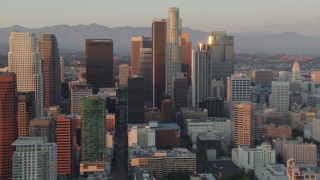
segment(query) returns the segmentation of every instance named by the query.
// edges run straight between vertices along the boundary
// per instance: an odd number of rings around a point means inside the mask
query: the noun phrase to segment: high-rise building
[[[279,81],[282,82],[288,82],[290,79],[290,72],[288,71],[279,71]]]
[[[161,104],[161,98],[163,93],[165,93],[166,79],[166,29],[167,24],[165,19],[160,19],[162,20],[154,20],[152,24],[152,41],[153,69],[153,106],[156,107],[160,108]]]
[[[253,70],[251,74],[251,77],[253,82],[257,87],[257,85],[261,85],[261,87],[271,87],[271,83],[274,79],[274,72],[273,70],[269,70],[261,69],[259,70]]]
[[[60,56],[60,71],[61,75],[60,73],[61,79],[61,83],[65,82],[65,77],[64,73],[65,69],[64,71],[65,67],[65,58]]]
[[[28,92],[32,91],[35,92],[35,102],[36,117],[41,117],[43,114],[43,78],[41,70],[41,59],[39,51],[38,41],[35,34],[31,33],[15,32],[10,33],[10,50],[8,54],[8,66],[11,72],[15,73],[17,77],[17,91],[22,92]]]
[[[203,99],[201,103],[201,107],[202,109],[206,109],[208,113],[208,117],[225,117],[224,104],[224,100],[221,100],[215,97],[207,97]]]
[[[130,73],[130,67],[126,64],[121,64],[119,67],[119,85],[122,86],[127,86],[128,82],[128,76],[132,75]]]
[[[182,62],[181,59],[181,45],[182,25],[182,21],[180,17],[179,16],[179,9],[175,7],[171,7],[168,11],[167,25],[166,42],[166,93],[170,95],[174,98],[173,95],[173,83],[174,79],[181,71]]]
[[[17,112],[18,108],[17,105],[17,81],[15,73],[4,72],[0,72],[0,179],[8,179],[12,177],[12,156],[14,152],[14,146],[10,145],[14,142],[18,136]]]
[[[312,71],[311,74],[311,81],[315,83],[320,83],[320,71]]]
[[[149,127],[151,126],[133,126],[128,129],[128,147],[133,147],[138,146],[144,148],[149,147],[153,147],[156,145],[155,142],[155,129],[151,128]]]
[[[57,180],[57,147],[55,143],[47,143],[46,137],[24,137],[22,138],[18,138],[12,145],[16,147],[13,157],[13,167],[11,171],[13,172],[13,179],[20,180],[28,179],[37,180],[47,179],[48,180]]]
[[[80,99],[82,98],[93,94],[93,90],[91,85],[85,84],[75,84],[70,87],[71,89],[71,113],[74,114],[79,114],[80,112]]]
[[[255,143],[255,139],[254,135],[255,129],[254,130],[255,124],[255,106],[253,103],[247,102],[239,102],[235,103],[232,103],[230,112],[231,112],[230,118],[232,130],[231,129],[232,142],[235,146],[242,145],[253,147]]]
[[[55,35],[51,34],[43,34],[40,36],[39,45],[39,51],[41,55],[41,62],[43,78],[43,101],[44,107],[48,108],[49,107],[54,105],[58,105],[60,104],[61,94],[61,70],[59,52],[57,39],[56,39]]]
[[[106,143],[106,124],[105,126],[106,118],[106,104],[105,99],[99,96],[89,96],[81,99],[80,111],[82,128],[81,129],[82,133],[81,134],[81,146],[82,144],[81,153],[81,162],[95,162],[104,160],[104,151]]]
[[[271,108],[274,108],[279,112],[283,113],[283,115],[286,115],[288,110],[289,110],[289,82],[282,82],[272,81],[272,92],[270,96],[270,103],[269,103]]]
[[[229,77],[228,78],[228,88],[227,101],[230,102],[250,102],[251,98],[251,92],[250,88],[251,84],[251,78],[243,74],[236,74]]]
[[[18,97],[18,117],[17,115],[18,123],[18,137],[28,137],[29,135],[29,128],[30,120],[34,118],[35,116],[34,102],[35,100],[35,93],[33,92],[19,92]]]
[[[144,78],[140,76],[129,76],[128,81],[128,98],[127,109],[128,113],[127,114],[128,122],[133,123],[139,123],[144,122],[144,95]]]
[[[320,131],[317,130],[320,129],[320,113],[317,113],[313,119],[312,122],[312,126],[314,130],[312,132],[312,139],[318,142],[320,142]]]
[[[223,100],[225,99],[224,90],[225,92],[224,88],[224,84],[223,80],[216,80],[215,77],[212,81],[211,86],[211,96],[214,97],[218,98],[219,100]]]
[[[291,80],[294,81],[301,80],[301,76],[299,64],[296,60],[295,63],[293,65],[292,71],[292,75]]]
[[[50,142],[56,142],[56,135],[55,131],[56,127],[55,119],[52,117],[43,117],[39,118],[33,119],[30,121],[29,130],[29,137],[46,137],[49,143]]]
[[[182,71],[183,73],[187,73],[188,77],[189,86],[191,86],[192,67],[191,65],[192,61],[192,44],[193,43],[189,42],[189,33],[185,32],[182,33],[181,44],[181,51],[182,67]]]
[[[139,75],[144,77],[145,84],[144,82],[145,88],[144,87],[145,93],[145,103],[146,103],[151,106],[152,106],[152,94],[153,90],[152,83],[153,76],[152,59],[152,48],[140,48],[140,62]]]
[[[140,72],[141,64],[141,59],[140,54],[141,56],[140,49],[143,48],[151,48],[152,46],[151,39],[150,37],[146,37],[142,36],[140,37],[132,37],[131,40],[131,64],[132,70],[131,74],[134,75],[140,75],[139,72]]]
[[[185,75],[187,74],[183,74],[179,75],[174,78],[173,89],[173,102],[175,111],[179,111],[181,107],[187,107],[187,94],[188,88],[188,77]]]
[[[75,147],[75,115],[67,115],[61,114],[56,116],[56,132],[57,154],[57,172],[59,176],[68,178],[69,179],[73,179],[74,175],[74,171],[75,165],[74,167]]]
[[[113,78],[113,43],[112,39],[86,39],[86,83],[92,85],[93,89],[93,94],[99,93],[98,92],[100,87],[101,88],[109,88],[114,87]]]
[[[168,95],[164,95],[163,98],[161,105],[161,122],[171,122],[172,120],[172,101],[170,96]]]

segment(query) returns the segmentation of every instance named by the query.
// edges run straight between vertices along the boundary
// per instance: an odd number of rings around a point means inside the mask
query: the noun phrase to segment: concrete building
[[[173,147],[178,147],[180,142],[180,127],[175,123],[162,123],[152,122],[150,121],[149,123],[133,124],[128,124],[128,129],[130,129],[133,127],[144,127],[148,129],[153,129],[155,132],[155,146],[160,148]],[[135,140],[135,131],[132,132],[134,132],[134,136],[132,137],[130,137],[130,139]]]
[[[27,179],[40,180],[44,179],[51,180],[57,180],[57,147],[55,143],[47,143],[47,139],[44,137],[22,137],[24,138],[19,138],[12,144],[16,149],[13,156],[13,170],[12,168],[13,175],[13,179],[22,180]]]
[[[279,74],[279,82],[286,82],[290,81],[290,72],[288,71],[280,71]]]
[[[181,69],[182,64],[181,49],[181,45],[182,25],[182,21],[180,17],[179,16],[179,9],[175,7],[172,7],[168,9],[167,27],[166,34],[167,38],[166,39],[166,72],[166,93],[170,95],[174,98],[173,95],[173,88],[174,90],[173,82],[175,77],[181,72],[182,68]]]
[[[141,49],[146,48],[151,48],[152,46],[152,42],[150,37],[146,37],[142,36],[140,37],[131,37],[131,65],[132,69],[131,74],[134,75],[141,75],[141,62]]]
[[[144,166],[151,167],[154,171],[154,175],[156,179],[167,179],[169,173],[174,172],[178,172],[180,171],[194,173],[196,172],[196,154],[192,153],[186,149],[180,148],[170,150],[157,150],[145,149],[135,150],[131,151],[129,148],[129,167]]]
[[[164,92],[165,94],[166,80],[166,46],[167,24],[166,19],[154,19],[152,23],[152,45],[153,67],[153,107],[156,107],[160,109],[161,105],[161,98],[163,94]]]
[[[288,139],[284,137],[282,138],[274,138],[272,141],[272,145],[276,152],[277,157],[279,154],[282,158],[283,156],[284,148],[284,144],[303,144],[303,138],[298,136],[296,140],[288,140]]]
[[[320,71],[312,71],[311,74],[311,81],[315,83],[320,83]]]
[[[266,143],[263,143],[262,145],[255,148],[250,148],[247,146],[238,146],[238,148],[236,148],[232,149],[232,160],[239,168],[243,168],[247,171],[249,170],[253,170],[257,167],[262,166],[266,166],[270,163],[275,163],[276,161],[276,154],[274,149],[272,149],[271,145]]]
[[[298,125],[298,121],[299,123],[302,119],[302,113],[298,111],[289,111],[288,114],[288,122],[287,122],[289,126],[293,129],[296,129]]]
[[[301,74],[299,64],[296,60],[293,65],[292,71],[292,75],[291,80],[294,81],[301,80]]]
[[[206,157],[206,160],[209,161],[213,161],[219,159],[217,158],[221,158],[222,155],[224,155],[222,148],[221,141],[221,139],[214,136],[200,135],[199,135],[196,142],[197,144],[197,159],[201,159],[200,156],[202,156]]]
[[[17,77],[17,91],[22,92],[29,92],[31,91],[35,92],[35,103],[36,117],[41,117],[43,114],[43,77],[41,69],[41,57],[39,51],[39,46],[38,41],[35,34],[31,33],[17,32],[12,32],[9,39],[10,43],[10,50],[8,53],[8,63],[9,71],[15,73]]]
[[[216,98],[217,97],[207,97],[203,99],[201,103],[201,108],[208,112],[208,117],[225,117],[225,111],[224,100]]]
[[[17,78],[14,73],[6,72],[0,72],[0,179],[7,179],[12,178],[12,156],[14,152],[14,148],[11,144],[18,138],[18,130],[22,130],[22,126],[18,126],[22,122],[17,123],[17,119],[20,120],[22,119],[19,117],[17,118],[18,103],[17,84]],[[22,131],[25,132],[25,129]]]
[[[112,133],[114,133],[116,129],[115,126],[115,114],[107,114],[106,117],[106,130]]]
[[[250,89],[251,83],[251,79],[250,77],[243,74],[236,74],[229,77],[228,78],[228,88],[227,101],[230,102],[250,102],[251,98],[251,93]]]
[[[232,103],[230,112],[231,112],[230,118],[231,126],[231,132],[232,142],[235,146],[242,145],[253,147],[255,143],[255,128],[254,130],[255,124],[255,105],[252,103],[248,102],[244,102],[240,103]]]
[[[230,120],[225,118],[209,117],[201,117],[203,118],[195,119],[186,119],[185,123],[186,125],[185,131],[186,131],[189,136],[191,136],[192,131],[197,130],[210,130],[220,134],[230,135],[231,128],[231,124]]]
[[[170,96],[166,96],[168,97],[164,97],[161,103],[161,122],[171,122],[172,120],[172,101]]]
[[[114,87],[114,84],[113,79],[114,81],[113,72],[113,40],[111,39],[86,39],[86,83],[92,85],[93,93],[94,94],[98,93],[100,87],[101,88],[109,88]]]
[[[75,124],[75,115],[65,115],[60,114],[55,117],[56,119],[56,131],[55,129],[56,134],[57,154],[57,172],[60,177],[64,177],[69,179],[73,179],[75,174],[75,150],[76,127]]]
[[[270,125],[265,125],[264,127],[265,133],[263,134],[267,137],[276,138],[280,138],[284,137],[291,138],[292,134],[292,130],[289,126],[285,125],[280,125],[276,126],[275,124],[268,124]]]
[[[190,107],[186,108],[182,108],[180,109],[180,113],[178,113],[178,123],[180,127],[184,130],[186,129],[186,125],[185,121],[188,119],[198,119],[202,117],[208,117],[208,113],[200,108]],[[185,132],[186,134],[186,131]]]
[[[34,107],[35,99],[35,93],[33,92],[19,92],[18,95],[18,113],[17,117],[18,123],[18,137],[28,137],[29,135],[29,128],[30,120],[34,118],[35,116],[35,111]]]
[[[311,167],[305,168],[305,166],[298,163],[297,164],[294,158],[290,158],[287,162],[287,179],[290,180],[316,180],[318,176],[319,178],[320,176],[320,169],[317,167]]]
[[[59,57],[60,69],[60,75],[61,79],[60,82],[63,83],[65,82],[65,73],[64,75],[65,71],[65,58],[61,56]]]
[[[143,148],[146,147],[152,147],[156,145],[155,140],[156,140],[155,135],[155,129],[150,128],[150,126],[133,126],[129,128],[128,129],[128,147],[133,147],[138,146]]]
[[[106,136],[106,148],[113,148],[114,147],[113,136],[112,134],[109,133],[111,132],[107,131]]]
[[[58,105],[60,104],[61,94],[61,72],[59,52],[57,39],[56,38],[54,34],[43,34],[40,36],[39,45],[39,51],[41,55],[41,63],[43,78],[43,104],[45,108],[47,108],[51,106]]]
[[[316,167],[317,165],[317,146],[314,144],[298,144],[286,143],[284,144],[283,145],[283,158],[284,162],[287,162],[290,158],[294,158],[296,163],[301,165],[301,167]]]
[[[287,180],[288,178],[286,175],[286,170],[287,170],[284,164],[279,164],[269,163],[266,167],[264,166],[260,166],[255,168],[255,176],[260,180]]]
[[[269,103],[271,108],[274,108],[279,112],[283,113],[284,116],[286,116],[289,109],[289,83],[287,82],[282,82],[272,81],[272,93],[270,96],[270,103]]]
[[[320,130],[319,132],[320,126],[320,113],[317,113],[315,117],[313,118],[312,125],[312,129],[315,129],[312,132],[312,139],[318,142],[320,142]]]
[[[29,137],[46,137],[48,142],[56,142],[56,135],[55,131],[56,127],[56,123],[54,117],[42,117],[40,118],[36,118],[31,120],[29,126]]]
[[[130,67],[126,64],[121,64],[119,67],[119,85],[122,86],[127,86],[128,82],[128,78],[131,74],[131,72]]]
[[[211,83],[211,96],[214,97],[218,98],[220,100],[224,100],[225,98],[225,89],[223,80],[217,80],[214,78]]]
[[[80,112],[80,99],[84,97],[89,96],[93,94],[93,90],[91,85],[85,84],[75,84],[70,87],[71,91],[71,114],[79,114]]]

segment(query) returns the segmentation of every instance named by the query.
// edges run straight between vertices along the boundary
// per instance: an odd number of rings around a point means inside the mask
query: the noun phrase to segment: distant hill
[[[62,25],[58,25],[50,27],[39,28],[35,29],[31,28],[26,28],[21,26],[15,25],[11,27],[0,28],[0,54],[6,54],[8,50],[8,41],[10,33],[15,31],[22,32],[35,32],[38,36],[43,33],[51,33],[55,34],[58,40],[60,49],[62,51],[84,51],[86,38],[109,38],[114,40],[114,51],[117,53],[130,53],[131,47],[130,38],[133,36],[151,36],[151,27],[120,27],[112,28],[96,24],[91,24],[89,25],[80,25],[74,26]],[[287,32],[276,34],[265,32],[255,32],[233,33],[227,32],[235,37],[235,53],[257,53],[276,54],[311,55],[320,55],[320,36],[305,36],[291,32]],[[200,42],[206,43],[209,32],[203,32],[205,31],[196,30],[187,27],[182,30],[190,34],[190,40],[194,46]]]

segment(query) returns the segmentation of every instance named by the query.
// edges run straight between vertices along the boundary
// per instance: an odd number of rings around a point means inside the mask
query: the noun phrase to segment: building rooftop
[[[180,132],[180,128],[178,124],[176,123],[158,123],[158,126],[153,126],[152,124],[148,123],[136,123],[134,124],[128,124],[128,129],[129,129],[135,126],[141,127],[145,127],[147,126],[151,128],[154,128],[156,130],[179,130]]]
[[[21,137],[17,139],[12,145],[16,146],[19,145],[25,145],[38,144],[42,144],[47,143],[47,138],[45,137]]]
[[[186,122],[230,122],[230,119],[229,119],[222,117],[202,117],[199,119],[186,119]]]
[[[175,148],[171,150],[158,150],[155,148],[145,148],[141,149],[137,148],[129,148],[129,157],[131,158],[135,157],[140,158],[151,158],[170,157],[196,157],[196,154],[191,152],[188,150],[184,148]]]

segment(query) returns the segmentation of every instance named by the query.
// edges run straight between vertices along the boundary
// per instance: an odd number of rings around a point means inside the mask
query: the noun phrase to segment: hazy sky
[[[14,25],[19,25],[31,28],[35,28],[63,24],[69,25],[88,24],[95,23],[111,27],[126,26],[150,26],[153,18],[163,18],[167,17],[167,9],[170,7],[179,7],[184,28],[185,26],[206,31],[217,30],[225,30],[229,32],[261,31],[276,32],[290,31],[308,35],[312,34],[320,34],[320,0],[51,0],[0,0],[0,27],[8,27]]]

